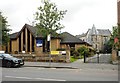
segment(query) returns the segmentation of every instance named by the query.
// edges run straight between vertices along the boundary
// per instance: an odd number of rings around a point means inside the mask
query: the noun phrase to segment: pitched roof
[[[31,32],[34,37],[44,37],[40,34],[35,33],[37,32],[37,28],[34,27],[30,25],[26,24],[25,24],[22,29],[18,32],[11,34],[10,33],[10,38],[13,39],[17,38],[20,34],[24,28],[26,28]]]
[[[111,35],[111,33],[109,29],[97,29],[97,33],[98,35],[109,36]]]
[[[12,39],[18,38],[17,37],[17,36],[19,33],[20,32],[16,32],[11,34],[8,36]]]
[[[76,35],[77,38],[85,37],[86,35],[86,33],[82,33],[81,35]]]
[[[24,28],[27,28],[35,38],[43,38],[43,35],[41,33],[37,33],[38,30],[39,29],[28,24],[25,24],[20,31],[12,34],[10,34],[10,38],[13,39],[15,39],[20,35]],[[53,34],[51,34],[51,37],[54,38],[62,38],[58,35],[60,34],[56,34],[54,37]]]
[[[63,32],[61,35],[62,38],[61,43],[85,43],[85,42],[78,38],[74,36],[67,32]]]

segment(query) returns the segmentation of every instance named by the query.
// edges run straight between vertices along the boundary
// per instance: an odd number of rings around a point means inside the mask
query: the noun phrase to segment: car
[[[0,66],[9,68],[12,67],[19,67],[23,65],[24,65],[24,61],[25,60],[21,59],[15,57],[14,58],[12,54],[0,53],[0,64],[1,62]]]

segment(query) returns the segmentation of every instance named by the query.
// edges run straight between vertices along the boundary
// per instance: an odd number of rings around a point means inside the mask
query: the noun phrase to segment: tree
[[[109,41],[105,43],[104,47],[104,51],[102,52],[107,53],[111,53],[112,51],[113,43],[113,39],[110,39]]]
[[[120,26],[115,26],[117,27],[113,27],[113,31],[110,39],[105,45],[104,50],[107,50],[108,53],[111,53],[112,51],[112,49],[116,49],[117,50],[116,46],[117,48],[119,44],[117,43],[115,43],[114,39],[115,41],[115,37],[116,39],[117,37],[120,42],[120,37],[118,33],[118,27]]]
[[[43,0],[43,6],[40,6],[38,9],[38,10],[35,15],[36,25],[36,26],[38,29],[38,34],[41,33],[43,33],[41,34],[45,37],[50,33],[55,36],[57,33],[56,32],[64,27],[60,22],[64,17],[64,15],[65,15],[67,11],[66,10],[64,11],[59,11],[54,3],[49,3],[51,2],[47,0]]]
[[[111,41],[113,45],[113,49],[116,49],[117,50],[119,45],[120,37],[118,33],[118,28],[119,26],[115,27],[113,27],[113,33],[111,37]],[[118,39],[118,42],[116,42],[116,39]]]
[[[8,35],[9,31],[10,31],[12,30],[7,27],[9,26],[8,23],[7,18],[3,16],[1,12],[0,13],[0,32],[1,30],[0,35],[1,35],[0,40],[1,41],[0,44],[6,46],[9,40],[9,36]]]
[[[118,33],[119,45],[119,51],[120,49],[120,24],[118,24]]]

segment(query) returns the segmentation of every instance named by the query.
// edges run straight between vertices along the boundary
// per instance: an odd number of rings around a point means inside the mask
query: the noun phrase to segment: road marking
[[[10,76],[6,76],[4,77],[10,78],[14,78],[25,79],[31,79],[33,78],[25,77],[20,77]]]
[[[34,79],[39,80],[52,81],[67,81],[65,80],[58,79],[54,79],[42,78],[34,78],[26,77],[22,77],[10,76],[4,76],[7,78],[11,78],[24,79]]]
[[[52,79],[40,78],[34,78],[37,79],[49,81],[65,81],[67,80],[56,79]]]
[[[40,69],[57,69],[55,68],[37,68]]]

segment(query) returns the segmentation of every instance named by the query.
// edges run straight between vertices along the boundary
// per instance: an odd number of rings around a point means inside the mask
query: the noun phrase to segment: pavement
[[[108,63],[87,63],[89,62],[85,63],[84,64],[84,59],[80,59],[72,63],[62,63],[48,62],[24,62],[26,63],[22,66],[25,67],[37,67],[52,68],[61,68],[76,69],[108,69],[112,70],[110,69],[114,70],[118,70],[118,65],[116,65]],[[88,60],[89,60],[89,58],[85,59]],[[96,56],[92,57],[95,58],[95,57]],[[91,60],[91,57],[90,58]]]

